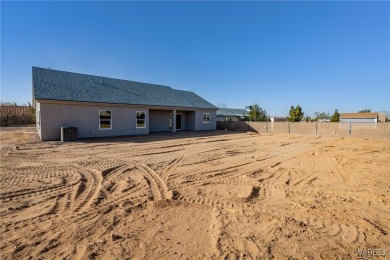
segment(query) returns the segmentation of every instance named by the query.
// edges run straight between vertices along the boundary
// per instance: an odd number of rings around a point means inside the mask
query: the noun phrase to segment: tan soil
[[[192,259],[281,258],[313,259],[356,258],[356,249],[373,248],[390,249],[390,141],[367,140],[363,139],[320,138],[300,136],[216,132],[165,134],[119,138],[86,140],[75,143],[39,142],[33,132],[24,129],[2,132],[0,186],[0,204],[1,259],[179,259],[188,258]]]

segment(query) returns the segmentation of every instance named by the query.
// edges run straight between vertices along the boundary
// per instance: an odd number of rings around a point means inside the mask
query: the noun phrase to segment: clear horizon
[[[341,112],[355,112],[368,108],[373,112],[390,111],[390,2],[17,2],[1,1],[1,101],[24,103],[31,102],[31,74],[33,66],[170,86],[176,89],[192,91],[217,106],[223,104],[229,108],[243,108],[257,102],[271,116],[286,116],[291,106],[301,105],[305,114],[313,117],[315,112],[333,113],[336,108]]]

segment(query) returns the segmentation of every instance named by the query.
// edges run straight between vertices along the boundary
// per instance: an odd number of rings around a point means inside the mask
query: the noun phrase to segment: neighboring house
[[[246,119],[249,115],[249,111],[242,109],[223,108],[219,108],[216,113],[217,121],[245,121]]]
[[[288,122],[288,118],[286,117],[270,117],[270,121],[273,122]]]
[[[378,122],[386,122],[386,112],[381,112],[379,113],[378,114]]]
[[[377,123],[378,121],[378,113],[341,113],[340,116],[340,122],[345,123]]]
[[[76,73],[33,67],[32,71],[33,81],[33,104],[36,109],[36,125],[41,140],[59,140],[61,136],[61,127],[78,127],[78,138],[102,137],[128,135],[139,135],[154,132],[184,130],[199,131],[216,129],[216,107],[204,99],[192,92],[173,89],[171,87],[137,82]]]
[[[316,121],[321,122],[329,122],[332,120],[328,119],[319,119]]]

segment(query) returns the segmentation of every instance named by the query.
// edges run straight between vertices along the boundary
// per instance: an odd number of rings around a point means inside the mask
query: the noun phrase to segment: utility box
[[[65,142],[72,141],[77,141],[78,139],[78,128],[76,127],[61,127],[61,141]]]

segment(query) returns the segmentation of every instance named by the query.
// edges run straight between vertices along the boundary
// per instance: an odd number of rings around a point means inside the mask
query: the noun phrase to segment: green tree
[[[249,121],[267,121],[268,117],[267,116],[266,110],[262,108],[256,103],[250,107],[249,116]]]
[[[289,114],[288,119],[289,122],[298,122],[302,121],[304,114],[301,107],[298,104],[297,107],[292,106],[291,105]]]
[[[330,120],[332,122],[339,122],[340,120],[340,114],[338,110],[339,109],[335,109],[335,111]]]
[[[371,109],[366,109],[368,108],[358,111],[358,113],[370,113],[371,111]]]
[[[320,112],[316,112],[315,114],[316,116],[315,120],[317,121],[321,120],[321,121],[325,119],[329,119],[332,117],[328,114],[330,113],[321,112],[320,114]]]

